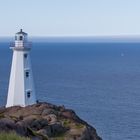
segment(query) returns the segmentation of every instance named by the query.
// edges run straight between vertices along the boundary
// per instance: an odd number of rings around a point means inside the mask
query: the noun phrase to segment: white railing
[[[10,48],[16,48],[14,47],[19,48],[31,48],[32,44],[32,42],[26,42],[28,43],[22,42],[11,42],[10,44]]]

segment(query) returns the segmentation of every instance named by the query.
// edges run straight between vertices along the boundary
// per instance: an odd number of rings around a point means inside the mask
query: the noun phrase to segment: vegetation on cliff
[[[8,133],[2,132],[0,134],[0,140],[31,140],[28,138],[22,137],[13,132]]]
[[[7,108],[4,107],[0,108],[0,132],[4,132],[11,136],[11,132],[15,132],[17,134],[12,134],[14,135],[19,134],[18,135],[23,137],[27,137],[34,140],[101,140],[101,139],[97,134],[95,129],[77,116],[73,110],[67,109],[66,110],[64,106],[58,106],[47,103],[39,103],[37,104],[25,107],[20,107],[18,106]],[[15,140],[26,140],[26,138],[17,137]]]

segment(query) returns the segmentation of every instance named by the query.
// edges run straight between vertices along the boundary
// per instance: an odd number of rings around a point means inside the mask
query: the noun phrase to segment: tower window
[[[27,58],[27,54],[24,54],[24,58]]]
[[[23,40],[23,37],[21,35],[19,39],[22,40]]]
[[[26,71],[26,78],[30,77],[29,76],[29,71]]]
[[[31,92],[29,90],[27,93],[27,97],[30,98],[31,96]]]

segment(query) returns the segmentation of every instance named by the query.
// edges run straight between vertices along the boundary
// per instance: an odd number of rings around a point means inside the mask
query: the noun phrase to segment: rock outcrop
[[[64,106],[58,106],[47,103],[39,103],[37,104],[25,107],[20,107],[18,106],[7,108],[4,107],[0,108],[0,131],[3,132],[3,131],[7,133],[13,131],[22,136],[29,137],[33,140],[101,140],[101,139],[97,134],[95,129],[77,116],[73,110],[67,109],[66,110]]]

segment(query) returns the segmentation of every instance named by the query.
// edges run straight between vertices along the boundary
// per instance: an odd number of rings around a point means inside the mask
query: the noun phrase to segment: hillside
[[[101,139],[97,134],[95,129],[77,116],[73,110],[67,109],[66,110],[64,106],[58,106],[47,103],[39,103],[37,104],[25,107],[21,107],[17,106],[8,108],[2,107],[0,109],[0,131],[8,133],[13,131],[17,133],[17,134],[21,136],[28,137],[31,139],[36,140],[101,140]]]

